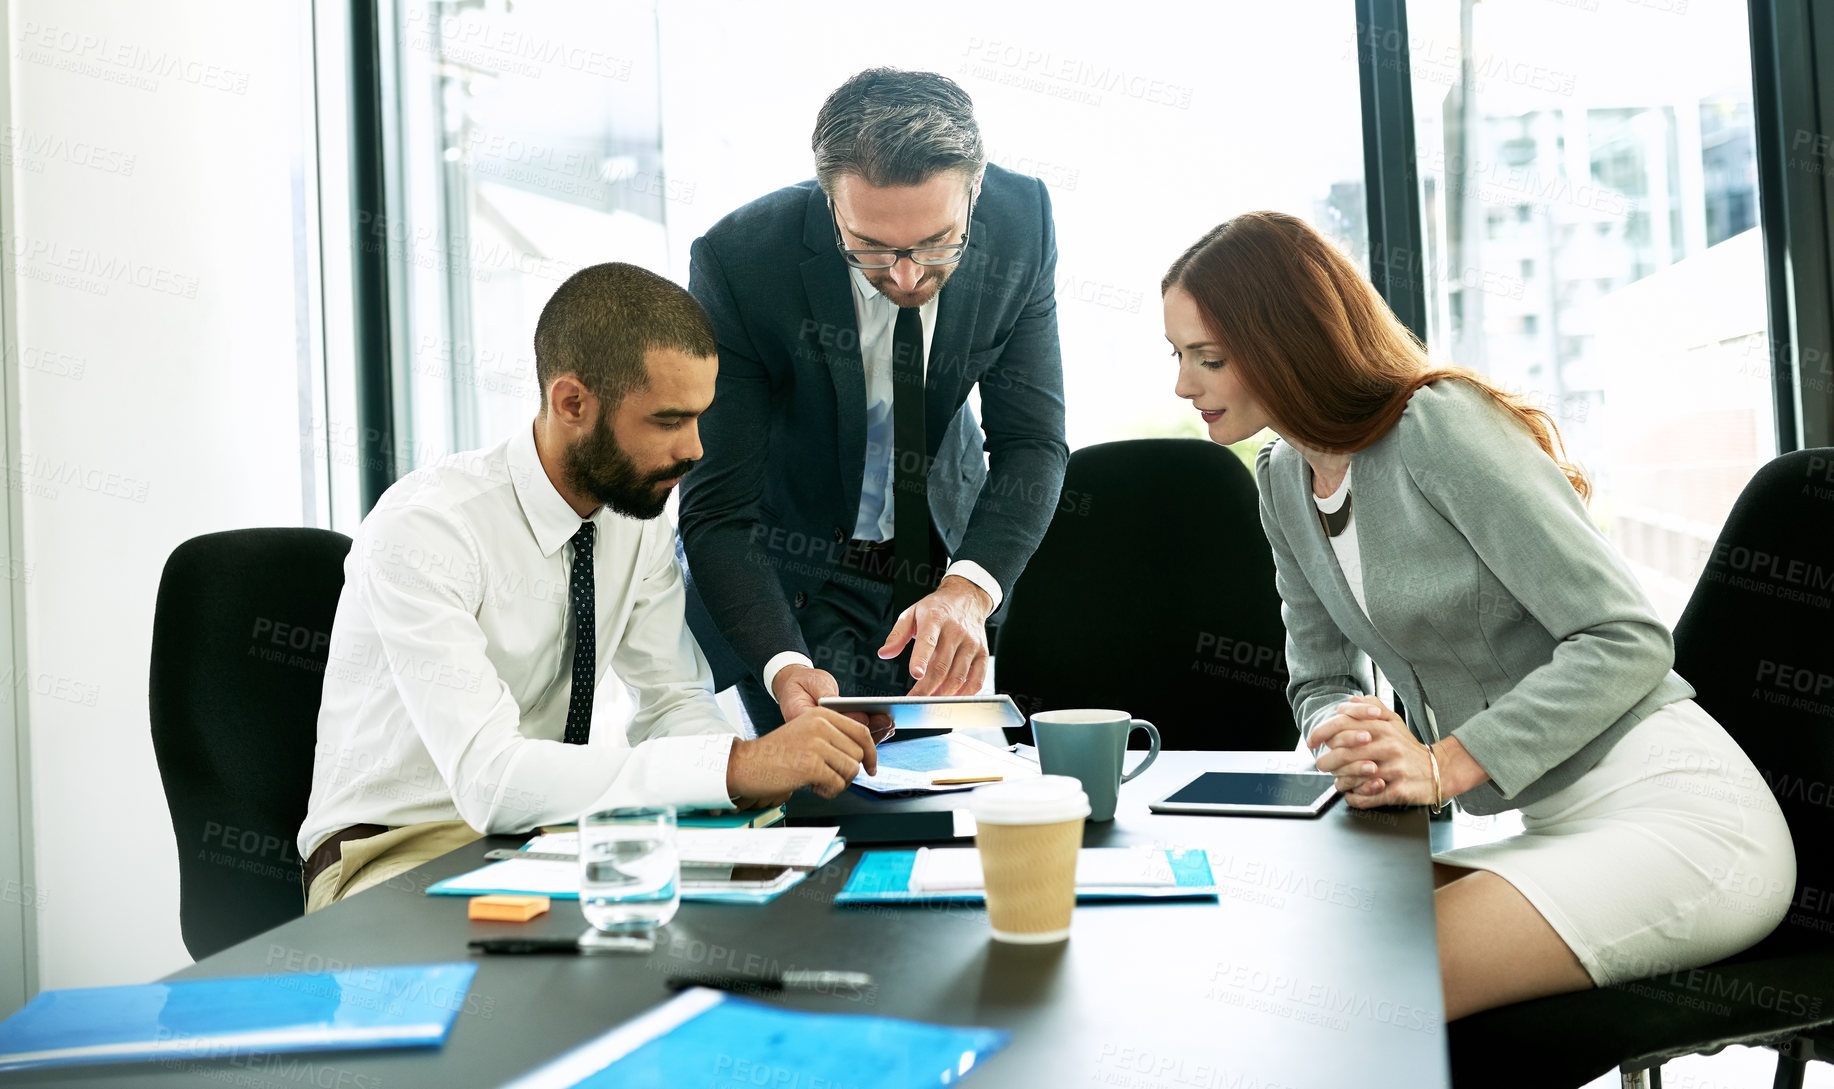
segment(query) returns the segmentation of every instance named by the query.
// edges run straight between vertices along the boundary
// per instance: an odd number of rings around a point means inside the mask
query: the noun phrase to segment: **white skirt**
[[[1566,788],[1521,809],[1524,832],[1495,842],[1451,850],[1432,856],[1441,864],[1495,872],[1522,893],[1574,952],[1598,987],[1694,967],[1738,953],[1765,937],[1785,916],[1794,891],[1795,857],[1789,828],[1761,774],[1723,728],[1691,699],[1664,705],[1630,730],[1595,767]]]

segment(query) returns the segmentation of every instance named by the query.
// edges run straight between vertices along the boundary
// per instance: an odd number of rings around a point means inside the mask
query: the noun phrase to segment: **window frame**
[[[1815,19],[1811,0],[1748,0],[1759,187],[1758,224],[1764,247],[1773,402],[1778,454],[1834,444],[1834,220],[1834,80],[1816,80],[1818,65],[1834,71],[1834,12]],[[1418,335],[1425,336],[1423,261],[1405,259],[1424,252],[1409,75],[1411,70],[1404,0],[1355,0],[1363,98],[1363,127],[1368,185],[1372,281],[1393,310]],[[1805,136],[1818,154],[1802,157],[1800,146]],[[1815,160],[1824,164],[1819,172],[1804,167]]]
[[[1834,274],[1834,224],[1829,210],[1834,201],[1834,152],[1825,142],[1834,139],[1834,80],[1817,80],[1817,72],[1834,64],[1834,13],[1824,11],[1817,20],[1810,0],[1749,0],[1759,198],[1758,220],[1764,245],[1774,404],[1779,453],[1834,444]],[[1799,151],[1803,136],[1818,153],[1804,158]],[[1823,163],[1820,173],[1802,167],[1811,160]]]

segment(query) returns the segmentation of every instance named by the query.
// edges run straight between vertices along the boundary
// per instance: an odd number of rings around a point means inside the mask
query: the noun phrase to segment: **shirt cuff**
[[[951,563],[946,570],[945,575],[953,575],[961,577],[975,584],[990,596],[992,603],[992,611],[998,611],[1004,597],[997,581],[985,568],[971,560],[958,560]]]
[[[784,667],[794,664],[813,668],[813,662],[807,655],[794,651],[785,651],[773,656],[766,664],[761,679],[768,693],[775,700],[774,681],[777,675]]]
[[[733,808],[733,802],[727,791],[727,773],[731,750],[737,736],[732,733],[655,737],[636,746],[614,785],[593,804],[592,811],[603,808],[640,805],[666,805],[712,809]]]

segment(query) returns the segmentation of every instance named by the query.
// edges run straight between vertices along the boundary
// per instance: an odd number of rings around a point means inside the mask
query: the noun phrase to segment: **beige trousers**
[[[399,827],[369,838],[346,841],[340,845],[340,857],[320,872],[306,891],[305,910],[308,914],[357,893],[388,881],[450,851],[479,839],[481,835],[462,820],[423,823]]]

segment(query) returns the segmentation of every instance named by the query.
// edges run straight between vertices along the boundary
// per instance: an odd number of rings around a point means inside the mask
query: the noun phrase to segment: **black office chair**
[[[1201,439],[1141,439],[1100,444],[1076,450],[1069,459],[1063,490],[1047,535],[1011,591],[996,648],[996,683],[1028,712],[1069,707],[1114,707],[1156,723],[1167,749],[1293,749],[1299,739],[1285,692],[1284,632],[1270,546],[1260,525],[1256,485],[1251,472],[1231,451]]]
[[[1783,1050],[1774,1086],[1800,1089],[1807,1059],[1828,1053],[1827,1026],[1834,1025],[1834,871],[1828,845],[1834,838],[1834,690],[1834,524],[1834,447],[1784,454],[1759,470],[1736,503],[1676,630],[1677,671],[1697,688],[1699,704],[1725,726],[1763,774],[1791,825],[1799,873],[1789,913],[1775,932],[1750,950],[1700,970],[1515,1005],[1470,1016],[1448,1027],[1455,1086],[1579,1086],[1618,1066],[1630,1087],[1672,1057],[1715,1052],[1730,1044],[1775,1046]],[[1809,695],[1797,687],[1804,675],[1810,680]]]
[[[180,874],[180,922],[186,948],[197,960],[302,914],[301,860],[294,844],[305,814],[313,769],[316,721],[349,537],[319,529],[250,529],[208,534],[186,541],[173,551],[162,574],[155,611],[150,677],[151,736],[176,836]]]

